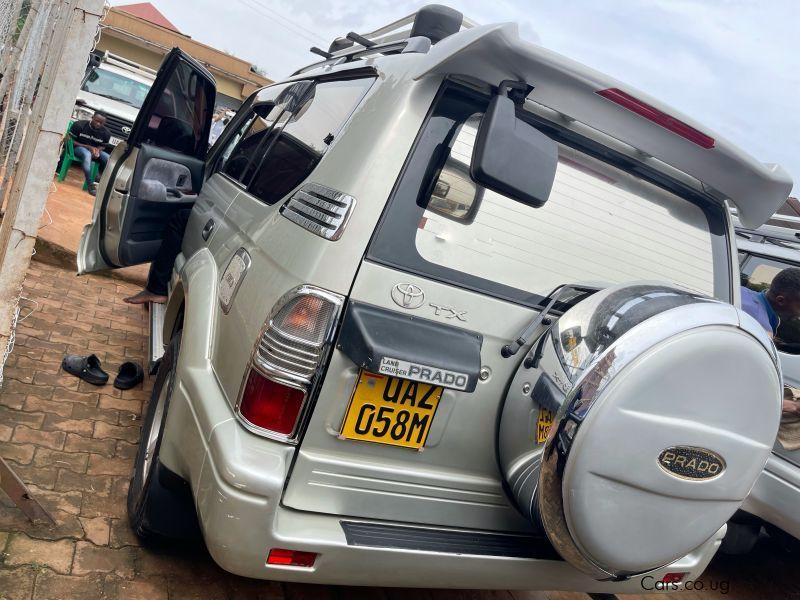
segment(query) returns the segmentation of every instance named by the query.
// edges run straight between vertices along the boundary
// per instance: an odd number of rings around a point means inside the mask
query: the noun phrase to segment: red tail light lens
[[[305,397],[305,391],[266,379],[255,370],[251,370],[248,377],[239,407],[240,414],[250,423],[260,428],[284,435],[289,435],[294,431]]]
[[[715,139],[701,132],[687,124],[640,100],[616,88],[609,88],[595,92],[599,95],[657,124],[706,149],[712,149],[715,145]]]
[[[682,582],[684,578],[688,573],[684,572],[674,572],[665,574],[660,582],[669,584],[673,583],[677,584]]]
[[[317,554],[315,553],[274,548],[270,550],[267,560],[267,564],[288,566],[311,567],[314,565]]]

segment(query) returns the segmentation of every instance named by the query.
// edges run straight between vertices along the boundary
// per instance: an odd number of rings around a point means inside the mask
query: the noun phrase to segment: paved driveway
[[[26,283],[16,344],[5,370],[6,380],[0,393],[0,451],[58,522],[54,529],[32,526],[0,492],[0,551],[4,550],[0,573],[0,599],[137,598],[145,599],[220,598],[337,598],[392,599],[397,598],[501,600],[588,598],[583,594],[482,591],[408,590],[299,585],[247,580],[219,570],[202,547],[191,547],[160,554],[141,548],[128,529],[125,508],[126,493],[139,434],[141,409],[149,397],[150,381],[136,389],[121,392],[109,384],[99,389],[60,371],[60,361],[65,353],[96,354],[112,377],[123,360],[144,361],[146,337],[145,310],[122,303],[121,298],[137,290],[132,284],[104,277],[75,277],[71,270],[33,262]],[[708,583],[728,581],[727,593],[684,594],[680,597],[758,598],[799,597],[795,575],[798,556],[768,542],[755,557],[717,560],[708,575]]]

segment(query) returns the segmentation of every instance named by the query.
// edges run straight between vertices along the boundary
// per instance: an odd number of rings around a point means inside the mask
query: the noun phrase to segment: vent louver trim
[[[355,205],[357,201],[351,196],[316,183],[306,183],[293,194],[280,209],[281,214],[291,221],[316,235],[332,241],[338,240],[342,235]]]

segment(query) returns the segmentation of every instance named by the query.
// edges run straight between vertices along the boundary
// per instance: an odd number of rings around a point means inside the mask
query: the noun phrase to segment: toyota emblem
[[[121,129],[122,133],[127,134],[129,134],[131,131],[131,127],[126,126],[122,126]]]
[[[407,309],[415,309],[420,307],[423,303],[425,298],[425,294],[419,286],[409,283],[399,283],[394,286],[391,291],[391,296],[393,300],[397,305]]]

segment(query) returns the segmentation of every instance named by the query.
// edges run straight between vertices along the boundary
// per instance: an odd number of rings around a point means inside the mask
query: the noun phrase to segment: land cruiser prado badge
[[[659,466],[670,475],[683,479],[701,480],[714,478],[722,474],[726,467],[724,459],[718,454],[705,448],[686,446],[673,446],[662,451],[658,458]]]

